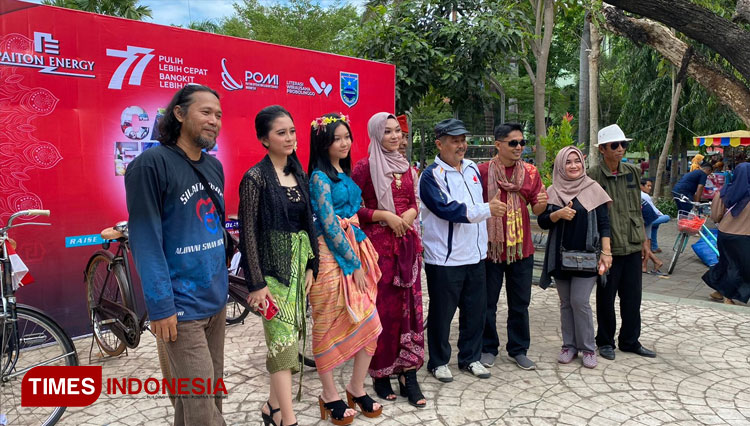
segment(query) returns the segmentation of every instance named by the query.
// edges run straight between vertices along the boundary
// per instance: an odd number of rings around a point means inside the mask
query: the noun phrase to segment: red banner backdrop
[[[18,250],[37,282],[18,291],[18,300],[46,310],[75,335],[89,331],[82,274],[89,256],[97,249],[95,236],[102,229],[127,218],[122,174],[138,154],[155,145],[156,127],[173,93],[188,82],[208,85],[219,92],[224,115],[217,147],[212,153],[223,163],[226,179],[227,213],[235,212],[238,204],[238,186],[243,173],[266,153],[255,137],[254,115],[266,105],[279,104],[289,109],[297,124],[300,160],[306,165],[309,148],[309,122],[327,112],[343,112],[351,117],[354,139],[353,158],[365,156],[368,143],[366,124],[370,116],[379,111],[394,112],[395,69],[392,65],[176,28],[9,0],[0,0],[0,223],[4,223],[13,212],[30,208],[51,209],[51,227],[26,227],[13,230],[11,236],[18,240]]]

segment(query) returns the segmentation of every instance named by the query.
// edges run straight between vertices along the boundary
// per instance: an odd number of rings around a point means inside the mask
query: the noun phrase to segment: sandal
[[[268,406],[270,414],[265,414],[261,409],[262,419],[264,423],[264,426],[271,426],[269,425],[277,426],[273,419],[273,416],[275,413],[280,411],[280,408],[275,409],[274,410],[269,401],[266,401],[266,405]]]
[[[338,426],[343,425],[348,425],[352,423],[354,416],[345,417],[344,415],[347,409],[349,408],[343,400],[338,400],[326,403],[319,395],[319,404],[322,421],[330,417],[333,424]]]
[[[392,401],[396,399],[396,395],[391,385],[390,377],[384,377],[382,378],[373,378],[373,388],[376,394],[381,398],[388,401]]]
[[[355,408],[355,404],[358,405],[362,413],[366,417],[371,418],[375,418],[381,415],[382,411],[382,404],[378,409],[374,409],[374,405],[377,401],[373,400],[366,392],[363,396],[355,397],[346,389],[347,398],[349,407],[353,409]]]
[[[419,386],[416,375],[416,370],[410,370],[399,374],[399,387],[401,396],[407,397],[410,405],[419,408],[424,408],[426,405],[426,400]],[[419,403],[420,400],[425,400],[422,404]],[[401,382],[401,378],[404,378],[404,383]]]

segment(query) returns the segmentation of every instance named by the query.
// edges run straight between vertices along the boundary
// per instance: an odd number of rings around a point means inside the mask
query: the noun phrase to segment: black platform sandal
[[[376,394],[381,398],[388,401],[394,401],[397,397],[392,387],[391,382],[389,377],[384,377],[382,378],[373,378],[373,388]]]
[[[270,414],[265,414],[261,409],[262,419],[263,421],[265,426],[271,426],[269,425],[277,426],[273,419],[273,416],[275,413],[280,411],[280,408],[275,409],[274,410],[269,401],[266,401],[266,405],[268,406]]]
[[[409,370],[399,374],[399,387],[401,396],[407,397],[410,405],[419,408],[424,408],[426,405],[426,400],[419,386],[416,375],[416,370]],[[421,400],[425,400],[425,402],[421,404],[417,403]],[[404,383],[400,380],[404,378]]]
[[[348,408],[346,404],[343,400],[338,400],[326,403],[323,400],[319,395],[319,409],[320,407],[321,420],[326,420],[329,416],[333,424],[338,426],[351,424],[354,418],[354,415],[347,417],[343,416]]]
[[[358,405],[362,413],[366,417],[371,418],[375,418],[381,415],[382,411],[382,405],[376,410],[373,405],[378,403],[374,400],[366,393],[362,396],[356,397],[347,390],[346,389],[346,393],[349,407],[353,409],[355,408],[355,404]]]

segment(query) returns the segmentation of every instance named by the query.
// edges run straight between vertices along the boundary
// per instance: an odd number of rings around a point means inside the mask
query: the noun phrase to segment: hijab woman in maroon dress
[[[398,375],[400,395],[408,397],[409,403],[417,407],[424,407],[426,403],[416,379],[416,370],[422,366],[424,358],[424,343],[421,282],[421,240],[414,227],[417,211],[417,205],[414,182],[416,175],[410,167],[409,163],[398,151],[401,140],[401,128],[395,116],[384,112],[375,114],[368,123],[369,142],[368,157],[357,162],[352,173],[352,178],[362,190],[364,205],[358,213],[362,229],[368,236],[379,255],[378,263],[382,272],[382,277],[378,283],[378,293],[376,304],[384,330],[379,337],[376,352],[370,364],[369,372],[373,379],[375,392],[382,398],[395,401],[396,396],[391,386],[390,375]]]

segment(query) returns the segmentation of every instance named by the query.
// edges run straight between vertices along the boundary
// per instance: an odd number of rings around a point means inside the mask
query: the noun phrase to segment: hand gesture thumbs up
[[[492,216],[497,217],[501,217],[505,215],[507,210],[507,205],[500,200],[500,190],[497,193],[489,203],[490,211]]]
[[[576,213],[576,211],[572,208],[573,204],[570,200],[566,206],[559,210],[559,214],[560,218],[564,219],[569,221],[573,219]]]

